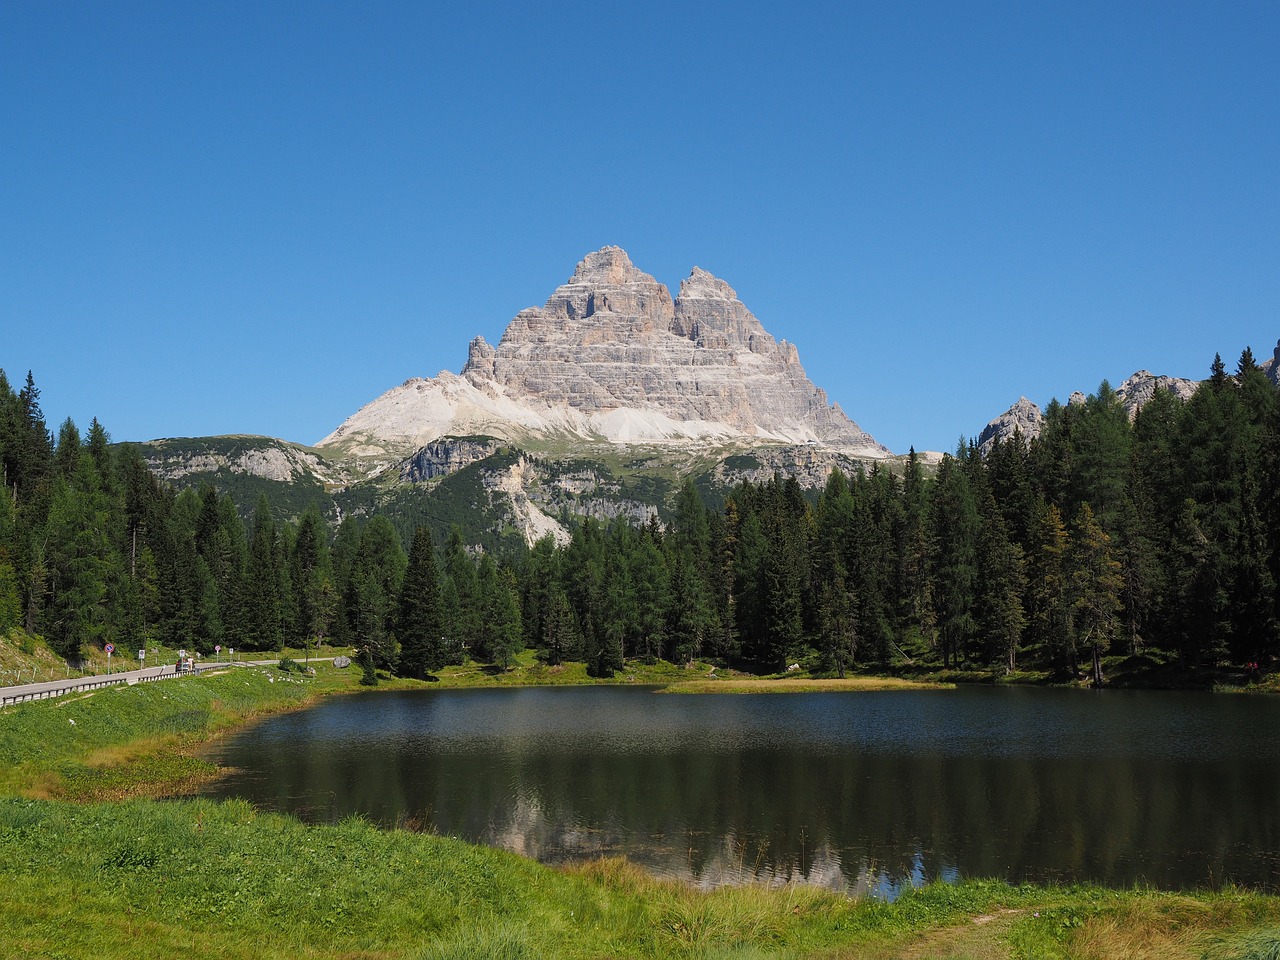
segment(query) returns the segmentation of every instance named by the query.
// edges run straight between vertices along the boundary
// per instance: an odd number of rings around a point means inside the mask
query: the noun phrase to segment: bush
[[[303,672],[303,667],[295,662],[292,658],[286,656],[281,658],[277,666],[280,671],[285,672]]]

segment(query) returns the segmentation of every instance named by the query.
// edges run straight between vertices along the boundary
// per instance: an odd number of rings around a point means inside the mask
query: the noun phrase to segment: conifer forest
[[[96,418],[83,433],[70,419],[50,430],[31,374],[17,391],[0,371],[0,450],[6,494],[0,498],[0,630],[39,635],[71,662],[110,641],[124,654],[153,641],[208,653],[217,645],[271,652],[320,640],[356,646],[374,668],[418,678],[463,659],[504,666],[527,646],[548,664],[583,660],[593,676],[613,675],[628,659],[705,660],[768,674],[798,664],[818,674],[920,667],[1106,682],[1106,663],[1174,664],[1183,679],[1268,670],[1280,653],[1276,581],[1280,576],[1280,393],[1245,351],[1232,375],[1216,357],[1208,378],[1189,401],[1159,390],[1131,420],[1106,381],[1082,403],[1049,405],[1042,434],[1027,445],[1018,435],[982,453],[968,440],[927,472],[913,453],[902,468],[875,465],[851,475],[835,472],[815,497],[789,476],[733,488],[712,508],[686,480],[668,514],[642,525],[581,520],[564,546],[547,538],[510,557],[470,549],[456,531],[440,544],[424,526],[402,532],[385,515],[345,519],[334,529],[313,506],[295,520],[278,521],[264,497],[246,524],[232,499],[210,487],[181,490],[152,476],[136,446],[114,443]]]

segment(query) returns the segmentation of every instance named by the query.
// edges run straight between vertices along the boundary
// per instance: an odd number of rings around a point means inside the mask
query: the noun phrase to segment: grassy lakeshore
[[[301,707],[322,696],[355,690],[358,673],[322,665],[313,679],[264,667],[100,691],[87,696],[35,702],[0,712],[0,957],[189,958],[606,958],[610,957],[785,958],[979,958],[1158,957],[1262,960],[1280,950],[1280,899],[1234,889],[1183,894],[1081,887],[1049,888],[979,881],[932,885],[885,904],[802,887],[725,889],[706,893],[654,879],[620,860],[554,870],[510,854],[438,836],[381,830],[356,819],[334,826],[309,826],[235,802],[153,800],[191,790],[218,771],[197,757],[198,746],[262,715]],[[462,673],[433,687],[482,684],[475,674]],[[631,682],[654,682],[639,669]]]

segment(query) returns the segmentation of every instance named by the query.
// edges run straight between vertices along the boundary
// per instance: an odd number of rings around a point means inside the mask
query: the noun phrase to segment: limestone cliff
[[[794,345],[773,339],[728,284],[695,266],[674,301],[665,285],[635,267],[622,249],[607,246],[581,260],[569,281],[557,288],[543,306],[522,310],[511,320],[496,348],[476,337],[461,376],[446,371],[431,379],[414,379],[382,395],[352,416],[319,444],[363,456],[418,449],[443,435],[482,434],[519,442],[556,435],[617,444],[681,444],[703,440],[825,445],[859,457],[887,457],[890,453],[856,425],[806,377]]]

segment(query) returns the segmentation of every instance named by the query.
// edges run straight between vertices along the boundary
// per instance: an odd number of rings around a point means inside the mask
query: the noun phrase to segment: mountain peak
[[[394,451],[419,447],[443,435],[484,434],[535,444],[538,437],[570,434],[591,442],[688,444],[699,441],[799,444],[823,443],[857,456],[884,457],[890,453],[861,430],[806,377],[794,345],[776,341],[724,281],[695,266],[674,302],[666,286],[637,268],[621,248],[608,245],[582,258],[569,280],[554,291],[543,306],[523,309],[511,320],[496,348],[474,338],[461,377],[447,374],[388,392],[356,413],[320,445],[335,443]]]
[[[617,246],[607,245],[600,249],[588,254],[578,263],[569,283],[589,283],[619,285],[627,283],[633,280],[653,281],[653,278],[636,269],[625,250]]]
[[[687,298],[718,299],[733,301],[738,299],[736,291],[726,282],[699,267],[694,266],[689,276],[681,282],[679,298]]]

